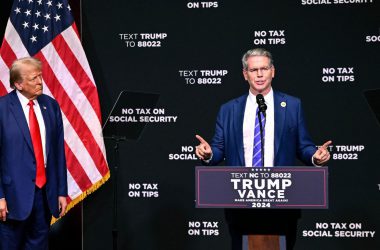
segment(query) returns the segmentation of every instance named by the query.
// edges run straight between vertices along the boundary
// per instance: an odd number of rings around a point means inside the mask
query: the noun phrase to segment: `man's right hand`
[[[1,198],[3,199],[0,199],[0,220],[5,221],[6,221],[6,216],[8,212],[7,208],[7,204],[5,198]]]
[[[199,159],[206,161],[210,159],[212,155],[212,151],[210,146],[201,136],[197,135],[196,134],[196,138],[199,140],[200,144],[197,146],[196,147],[196,155],[197,155]]]

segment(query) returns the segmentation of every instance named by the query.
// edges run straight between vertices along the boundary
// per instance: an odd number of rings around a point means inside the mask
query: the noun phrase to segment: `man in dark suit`
[[[224,160],[227,166],[263,166],[267,167],[280,166],[294,166],[296,157],[307,165],[322,166],[331,158],[327,148],[331,141],[326,142],[319,150],[311,140],[306,128],[301,103],[299,99],[272,89],[272,83],[275,73],[271,52],[260,48],[247,51],[242,58],[244,79],[249,83],[249,92],[222,105],[217,118],[215,133],[211,145],[199,135],[195,135],[200,142],[196,149],[196,155],[207,165],[216,165]],[[280,224],[289,224],[285,227],[292,228],[288,222],[295,221],[292,217],[297,217],[300,212],[290,211],[286,214],[282,212],[260,210],[252,211],[226,210],[226,217],[231,233],[237,232],[249,234],[256,233],[269,234],[272,229],[280,234],[288,234],[277,226]],[[261,137],[255,134],[255,127],[259,126],[257,116],[258,105],[255,98],[259,94],[263,95],[267,106],[264,130],[264,163],[260,156],[261,152],[255,152],[255,144],[262,142],[256,140]],[[255,228],[245,225],[261,223],[264,217],[268,220]],[[241,249],[241,239],[240,242],[232,242],[236,249]],[[289,250],[292,246],[294,241],[289,238],[287,243]]]
[[[0,250],[27,249],[48,249],[48,234],[52,215],[57,218],[65,213],[67,203],[66,199],[67,193],[67,173],[64,149],[64,139],[61,112],[57,102],[49,96],[42,94],[42,66],[39,60],[32,58],[22,58],[14,62],[10,70],[10,85],[15,90],[0,98],[0,219]]]

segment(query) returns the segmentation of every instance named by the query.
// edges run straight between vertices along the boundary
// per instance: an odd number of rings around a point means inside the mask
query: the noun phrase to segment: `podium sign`
[[[236,167],[232,168],[224,167],[196,167],[196,207],[201,208],[258,208],[281,209],[328,209],[328,167],[256,167],[252,168],[244,167]]]

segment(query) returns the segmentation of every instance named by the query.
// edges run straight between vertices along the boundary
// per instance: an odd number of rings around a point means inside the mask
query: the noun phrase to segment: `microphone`
[[[260,113],[265,117],[266,117],[266,113],[265,112],[267,108],[267,106],[265,103],[265,102],[264,98],[262,94],[258,94],[257,96],[256,94],[256,100],[258,105],[258,109],[259,111],[257,115],[258,115],[259,125],[260,131],[261,149],[261,154],[262,166],[264,166],[264,133],[263,128],[264,130],[264,125],[262,124],[262,120],[260,114]]]
[[[259,111],[265,115],[265,111],[267,110],[267,104],[266,106],[264,98],[262,94],[259,94],[256,96],[256,100],[258,105]]]

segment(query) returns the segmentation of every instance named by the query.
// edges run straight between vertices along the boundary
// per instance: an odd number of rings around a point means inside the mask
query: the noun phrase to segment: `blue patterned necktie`
[[[263,166],[261,149],[262,149],[261,146],[263,142],[261,142],[260,130],[259,119],[259,110],[257,107],[256,114],[255,125],[254,132],[254,136],[253,153],[252,166],[255,167],[261,167]],[[260,115],[262,123],[263,135],[263,141],[265,141],[265,129],[264,131],[266,121],[265,117],[262,112]]]

